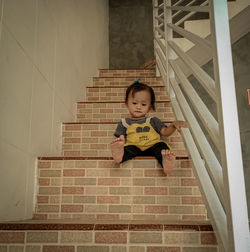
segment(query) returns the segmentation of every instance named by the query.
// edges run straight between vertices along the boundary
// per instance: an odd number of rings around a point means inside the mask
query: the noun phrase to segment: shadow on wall
[[[137,68],[143,64],[154,56],[153,47],[153,33],[152,0],[109,0],[109,51],[110,69],[126,69]]]

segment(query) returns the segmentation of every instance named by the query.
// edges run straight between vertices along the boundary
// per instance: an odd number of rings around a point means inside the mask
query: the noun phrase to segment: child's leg
[[[116,163],[120,163],[122,160],[124,154],[124,150],[125,138],[122,134],[121,136],[115,139],[111,142],[111,150],[113,158]]]
[[[127,146],[125,146],[124,149],[124,153],[123,157],[122,162],[124,162],[128,160],[132,159],[137,156],[141,156],[142,152],[143,153],[138,147],[131,145]]]
[[[166,143],[162,142],[155,144],[154,146],[150,148],[152,152],[156,158],[163,168],[165,174],[169,174],[173,169],[175,164],[175,160],[176,158],[173,152],[170,151],[169,148]]]
[[[121,136],[115,139],[111,142],[111,150],[113,158],[116,163],[121,163],[131,159],[135,157],[140,155],[142,152],[140,149],[135,146],[131,145],[132,146],[126,146],[124,147],[125,142],[125,138],[122,134]]]
[[[164,172],[166,175],[172,172],[172,171],[174,167],[176,158],[174,153],[169,150],[164,150],[164,148],[161,152],[162,156],[162,163],[164,171]]]

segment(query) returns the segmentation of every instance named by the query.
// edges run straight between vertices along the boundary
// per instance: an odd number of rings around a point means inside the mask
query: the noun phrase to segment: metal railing
[[[227,4],[227,0],[153,0],[154,44],[157,70],[162,78],[167,90],[177,119],[189,121],[190,129],[182,129],[182,134],[193,163],[195,172],[219,245],[220,251],[229,252],[250,252],[250,243],[246,197],[241,148],[233,70]],[[212,61],[209,63],[213,70],[211,74],[197,63],[189,54],[185,52],[185,48],[181,48],[176,41],[180,38],[190,42],[195,46],[200,48],[201,52],[207,50],[212,54]],[[205,13],[209,19],[209,26],[211,33],[207,39],[185,29],[184,23],[198,13]],[[206,101],[209,97],[216,106],[216,113],[212,112]],[[189,69],[184,72],[182,65]]]

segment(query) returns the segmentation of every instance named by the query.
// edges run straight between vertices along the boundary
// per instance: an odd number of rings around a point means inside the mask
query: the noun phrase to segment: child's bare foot
[[[120,163],[122,160],[124,154],[124,150],[125,138],[122,134],[121,136],[115,139],[111,142],[111,150],[113,158],[116,163]]]
[[[161,151],[162,157],[162,161],[164,172],[166,175],[172,172],[172,171],[174,167],[176,158],[174,153],[167,149]]]

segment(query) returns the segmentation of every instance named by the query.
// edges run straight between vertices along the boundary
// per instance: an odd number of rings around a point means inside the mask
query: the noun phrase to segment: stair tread
[[[92,157],[74,156],[45,156],[43,157],[39,157],[36,159],[41,160],[113,160],[113,158],[111,157]],[[139,156],[132,159],[133,160],[138,160],[149,159],[153,160],[156,158],[152,156]],[[178,160],[182,160],[189,159],[189,157],[185,156],[176,156],[177,161]]]
[[[90,101],[80,101],[76,103],[79,104],[86,104],[84,103],[89,104],[104,103],[105,103],[106,105],[107,101],[94,101],[96,102]],[[172,102],[169,100],[162,100],[158,101],[155,101],[155,103],[159,103]],[[108,101],[108,103],[124,103],[124,101]]]
[[[100,220],[90,221],[74,219],[61,220],[55,219],[56,220],[51,219],[49,220],[29,220],[6,222],[0,223],[0,230],[107,230],[141,230],[139,231],[148,230],[146,231],[155,230],[167,230],[180,231],[184,230],[207,231],[213,231],[212,227],[209,221],[196,222],[178,221],[174,222],[164,221],[156,221],[138,220],[124,221],[126,220],[112,221],[113,220],[106,221]]]
[[[89,121],[91,122],[63,122],[62,124],[68,125],[71,124],[80,124],[78,125],[83,124],[116,124],[120,121],[114,122],[93,122]],[[172,120],[162,120],[163,123],[168,123],[172,122]]]
[[[114,86],[111,85],[109,86],[86,86],[86,88],[94,88],[92,89],[101,88],[122,88],[123,89],[127,87],[116,85],[112,85]],[[153,88],[162,87],[166,87],[163,85],[157,85],[153,86]]]

